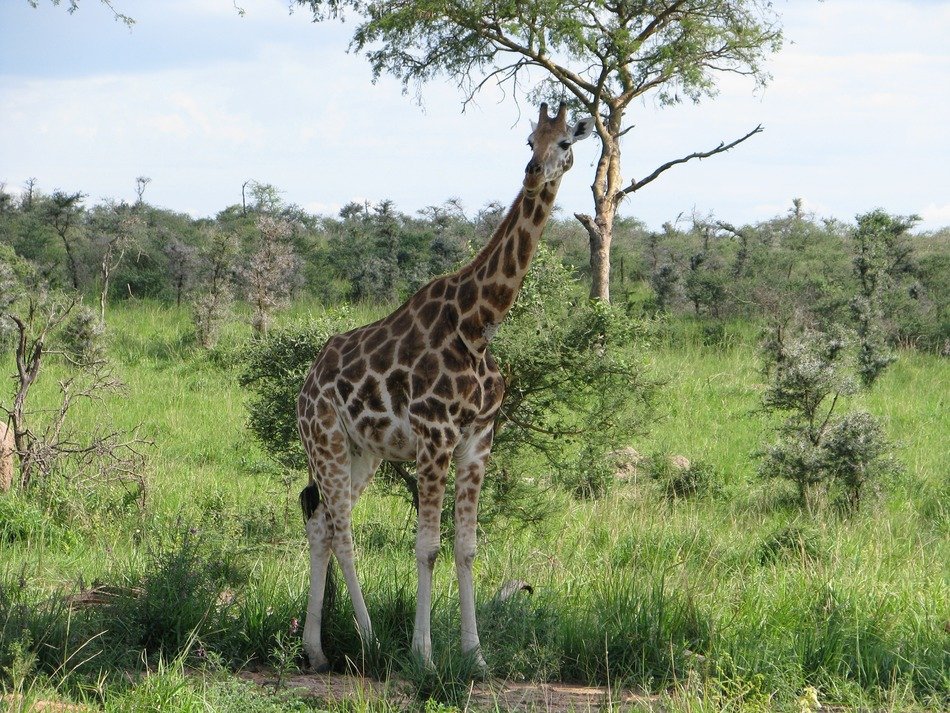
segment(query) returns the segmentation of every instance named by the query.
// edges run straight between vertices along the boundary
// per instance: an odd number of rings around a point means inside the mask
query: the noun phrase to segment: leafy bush
[[[248,427],[264,448],[276,461],[287,468],[305,470],[308,463],[298,435],[296,404],[304,380],[317,355],[331,336],[355,327],[353,315],[345,307],[332,312],[328,312],[306,325],[296,325],[274,330],[264,338],[248,344],[241,356],[242,370],[239,376],[240,385],[250,388],[253,394],[248,404],[249,415]]]
[[[73,311],[70,317],[63,326],[59,336],[65,356],[73,363],[79,365],[90,365],[104,358],[104,345],[101,340],[105,330],[105,325],[93,309],[81,305]]]
[[[665,497],[670,501],[695,496],[717,495],[720,488],[720,478],[715,468],[709,463],[698,461],[685,464],[667,454],[657,454],[645,460],[645,470],[648,477],[659,485]]]
[[[805,329],[799,336],[790,338],[780,329],[773,329],[764,344],[766,372],[772,374],[763,399],[766,411],[785,415],[784,422],[778,427],[779,439],[764,450],[760,470],[762,477],[789,481],[795,485],[801,506],[813,506],[815,497],[837,487],[843,494],[842,504],[847,511],[857,511],[867,483],[877,483],[895,467],[887,455],[889,447],[881,425],[868,413],[836,414],[840,397],[855,392],[855,382],[851,372],[855,368],[848,341],[842,332],[820,333]]]
[[[889,455],[889,445],[881,423],[867,412],[852,412],[843,416],[829,428],[822,444],[823,467],[831,478],[842,491],[843,504],[848,511],[858,511],[867,486],[879,486],[886,478],[897,470],[897,465]]]
[[[595,445],[583,447],[576,458],[564,468],[555,471],[553,477],[554,483],[568,491],[573,496],[585,499],[594,499],[603,497],[608,493],[614,479],[614,470],[612,460]]]
[[[235,565],[235,553],[194,528],[181,525],[181,534],[167,546],[150,553],[142,575],[134,577],[126,593],[111,605],[110,617],[121,629],[111,633],[124,644],[143,648],[150,653],[176,656],[195,639],[226,629],[225,613],[220,600],[221,591],[228,585],[240,582],[243,578]]]
[[[778,563],[789,560],[806,563],[815,562],[821,560],[824,554],[823,546],[819,534],[815,529],[798,524],[791,524],[777,529],[767,536],[757,549],[758,559],[760,563],[764,565]]]
[[[541,245],[517,301],[491,347],[506,380],[506,393],[500,416],[493,458],[496,467],[516,469],[525,456],[542,458],[572,492],[587,496],[605,493],[611,479],[607,472],[610,452],[640,433],[651,412],[657,384],[648,379],[633,355],[632,343],[646,340],[644,327],[624,314],[622,310],[604,302],[587,300],[577,283],[552,252]]]

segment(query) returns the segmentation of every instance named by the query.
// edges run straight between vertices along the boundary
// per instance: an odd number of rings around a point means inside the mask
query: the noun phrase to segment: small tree
[[[104,323],[112,276],[120,266],[127,252],[141,239],[145,226],[144,222],[131,206],[124,203],[110,202],[94,210],[90,226],[93,247],[99,251],[99,318]]]
[[[80,290],[80,265],[78,257],[78,234],[82,215],[84,211],[82,203],[86,195],[80,192],[70,194],[60,191],[55,191],[45,205],[45,218],[60,238],[66,252],[68,272],[73,290]]]
[[[136,186],[135,190],[136,194],[136,207],[139,208],[144,205],[144,194],[148,184],[153,180],[149,177],[143,176],[136,177]]]
[[[847,510],[857,511],[866,484],[879,479],[892,469],[891,461],[885,457],[889,447],[880,424],[868,413],[838,413],[839,399],[856,391],[856,382],[852,376],[855,366],[847,337],[840,329],[826,334],[803,328],[797,335],[790,335],[784,327],[772,327],[763,345],[765,372],[771,377],[763,401],[766,411],[785,416],[778,429],[779,439],[765,449],[759,471],[763,477],[790,481],[796,488],[800,505],[811,509],[816,503],[816,497],[836,487],[843,492],[843,504]]]
[[[910,248],[903,244],[903,236],[920,218],[916,216],[892,216],[879,209],[857,217],[857,227],[853,234],[857,252],[853,263],[859,291],[850,303],[859,341],[858,372],[862,382],[866,387],[870,387],[887,367],[896,360],[896,356],[887,344],[887,337],[884,329],[883,298],[893,283],[895,274],[903,268],[910,253]]]
[[[700,252],[690,258],[689,269],[684,282],[685,294],[693,305],[695,315],[698,317],[703,309],[713,314],[716,318],[720,318],[720,310],[726,297],[725,272],[715,259],[711,259],[706,252]]]
[[[192,313],[197,343],[202,347],[208,349],[215,346],[222,326],[230,313],[233,297],[232,285],[236,250],[236,243],[233,237],[221,231],[212,229],[208,237],[208,242],[204,249],[199,253],[198,270],[200,289],[192,304]]]
[[[299,261],[289,241],[292,231],[291,226],[287,221],[267,215],[259,215],[257,225],[259,234],[257,248],[246,266],[239,271],[244,282],[247,297],[253,309],[251,325],[256,336],[265,336],[270,328],[273,311],[285,303],[290,294],[299,265]]]
[[[111,376],[99,340],[102,333],[101,324],[92,310],[84,309],[76,297],[51,294],[40,285],[33,287],[21,301],[12,305],[6,317],[15,324],[17,332],[15,390],[10,408],[2,407],[9,417],[20,462],[20,489],[27,490],[37,484],[48,485],[54,476],[65,478],[79,487],[119,486],[124,490],[131,486],[140,495],[144,493],[143,455],[140,448],[145,443],[134,430],[130,433],[117,430],[84,429],[80,432],[70,426],[70,417],[77,403],[86,400],[97,400],[121,387],[121,383]],[[31,393],[50,357],[65,361],[68,375],[59,381],[60,397],[56,409],[31,408]]]
[[[196,249],[174,236],[163,248],[168,261],[168,274],[171,281],[175,296],[176,306],[180,306],[185,293],[191,285],[194,279],[196,256]]]
[[[657,309],[661,311],[667,310],[674,300],[676,296],[676,286],[679,281],[679,277],[673,264],[665,264],[659,266],[651,273],[650,282],[655,294],[655,301]]]

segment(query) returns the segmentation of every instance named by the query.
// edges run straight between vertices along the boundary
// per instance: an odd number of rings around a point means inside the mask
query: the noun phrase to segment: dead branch
[[[653,181],[663,173],[674,166],[696,159],[704,159],[720,153],[726,152],[758,133],[763,132],[764,128],[761,124],[743,136],[727,144],[722,142],[712,150],[701,152],[695,152],[683,157],[664,163],[643,179],[639,181],[632,180],[627,187],[617,192],[613,198],[614,202],[618,203],[627,195],[638,190]]]

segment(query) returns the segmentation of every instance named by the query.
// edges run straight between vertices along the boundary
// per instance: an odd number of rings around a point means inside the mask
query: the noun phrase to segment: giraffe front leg
[[[461,648],[463,653],[473,656],[475,664],[482,674],[487,673],[487,665],[482,655],[476,621],[473,576],[473,564],[476,551],[476,532],[478,500],[490,451],[493,434],[492,427],[474,437],[470,446],[462,450],[457,456],[455,515],[455,541],[454,550],[459,590],[461,630]]]
[[[443,451],[437,455],[427,452],[420,454],[417,460],[419,504],[417,533],[415,549],[418,575],[417,601],[412,644],[412,651],[420,657],[426,667],[432,668],[431,622],[432,582],[434,565],[440,546],[440,524],[442,505],[445,489],[450,453]]]

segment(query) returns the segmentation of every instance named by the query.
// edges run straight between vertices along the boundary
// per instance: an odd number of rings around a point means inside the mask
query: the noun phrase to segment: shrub
[[[555,255],[541,245],[526,279],[520,296],[491,346],[506,380],[506,394],[499,421],[493,458],[494,467],[517,470],[522,458],[540,456],[568,489],[585,497],[604,494],[612,478],[607,471],[610,452],[640,433],[651,411],[656,384],[648,379],[633,355],[632,344],[646,339],[642,325],[626,316],[621,309],[599,301],[589,301]]]
[[[74,364],[83,366],[91,365],[104,359],[105,355],[102,337],[106,327],[94,310],[84,306],[79,306],[73,310],[71,316],[64,324],[59,336],[66,358]]]
[[[797,524],[792,524],[782,527],[769,534],[757,549],[758,561],[764,565],[778,563],[791,560],[806,563],[819,561],[823,555],[823,546],[818,532],[812,528]]]
[[[210,349],[216,345],[220,334],[221,328],[228,319],[233,301],[233,296],[229,288],[223,286],[214,292],[208,291],[198,295],[192,303],[192,316],[195,332],[195,339],[202,348]]]
[[[10,493],[0,495],[0,543],[8,543],[44,540],[48,542],[56,541],[64,537],[65,533],[56,523],[52,522],[42,510],[27,497]]]
[[[574,497],[586,499],[594,499],[602,497],[607,494],[614,479],[614,470],[612,460],[595,444],[583,447],[576,458],[564,468],[556,470],[553,477],[554,483],[568,491]]]
[[[345,307],[328,313],[306,325],[295,325],[273,331],[264,338],[248,344],[241,356],[242,370],[239,376],[240,385],[250,388],[253,394],[248,404],[248,427],[267,452],[280,464],[290,469],[305,470],[307,466],[306,456],[301,445],[297,428],[296,402],[305,378],[317,355],[330,336],[353,328],[354,317]]]
[[[826,493],[834,486],[841,490],[844,509],[853,512],[858,509],[866,484],[876,482],[894,468],[887,454],[889,447],[882,426],[868,413],[837,414],[836,409],[840,398],[855,391],[848,341],[840,331],[829,334],[803,330],[799,336],[789,338],[781,329],[775,328],[765,343],[766,372],[772,375],[764,397],[766,411],[783,414],[786,420],[778,427],[779,439],[764,450],[759,470],[762,477],[789,481],[795,485],[801,506],[812,506],[816,495]]]
[[[695,496],[716,495],[720,489],[720,478],[714,467],[709,463],[698,461],[686,464],[679,462],[668,454],[656,454],[646,460],[645,469],[648,477],[659,485],[665,497],[670,501]]]
[[[192,314],[197,343],[205,349],[215,347],[221,327],[230,315],[233,298],[232,283],[237,246],[235,237],[213,229],[208,235],[206,248],[199,252],[198,265],[198,280],[201,287],[192,304]]]
[[[177,656],[196,637],[200,639],[226,629],[226,623],[220,595],[225,586],[239,582],[242,578],[235,566],[235,553],[195,529],[179,523],[180,535],[166,546],[150,553],[143,574],[134,578],[127,594],[117,600],[107,618],[118,623],[122,630],[111,632],[122,642],[137,648],[141,647],[150,653]]]
[[[889,445],[881,423],[867,412],[855,412],[844,415],[829,428],[822,445],[822,466],[841,490],[842,503],[846,509],[853,512],[858,510],[867,486],[876,487],[889,475],[895,472],[897,465],[889,455]]]
[[[883,299],[891,289],[898,274],[908,268],[907,259],[911,249],[903,245],[904,235],[919,220],[918,216],[892,216],[879,209],[857,217],[857,227],[854,233],[856,253],[853,263],[859,289],[851,304],[851,308],[859,339],[858,374],[865,386],[870,387],[879,376],[897,357],[888,349],[883,322]]]

